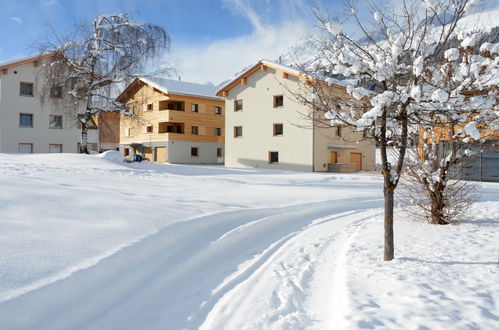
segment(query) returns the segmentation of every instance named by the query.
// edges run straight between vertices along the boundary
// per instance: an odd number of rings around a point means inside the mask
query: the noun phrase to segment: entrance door
[[[163,163],[167,162],[167,148],[165,147],[156,147],[156,161],[159,162]]]
[[[362,153],[358,153],[352,152],[350,154],[350,162],[355,164],[357,172],[358,170],[359,172],[362,168]]]
[[[338,161],[338,153],[335,151],[331,151],[330,163],[337,163]]]
[[[144,147],[143,151],[145,159],[149,161],[152,161],[153,159],[153,155],[152,148],[148,147]]]

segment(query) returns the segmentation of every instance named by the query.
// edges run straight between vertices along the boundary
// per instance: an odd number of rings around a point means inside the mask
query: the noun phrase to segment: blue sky
[[[275,59],[301,38],[314,31],[314,20],[311,7],[324,7],[335,8],[335,1],[325,0],[127,0],[0,0],[0,63],[37,52],[34,43],[48,34],[48,23],[59,31],[70,31],[74,22],[80,19],[92,18],[101,14],[123,12],[132,13],[136,21],[157,24],[163,26],[171,36],[173,46],[167,60],[174,64],[183,80],[218,83],[237,71],[261,58]]]
[[[182,80],[219,83],[236,72],[262,58],[274,59],[285,52],[302,38],[316,31],[312,7],[319,7],[333,15],[342,10],[343,0],[0,0],[0,62],[36,53],[35,42],[48,34],[48,23],[59,31],[70,31],[76,20],[93,18],[101,14],[116,13],[131,13],[137,22],[152,23],[163,26],[171,36],[172,48],[165,60],[175,66]],[[497,5],[498,0],[490,0]]]

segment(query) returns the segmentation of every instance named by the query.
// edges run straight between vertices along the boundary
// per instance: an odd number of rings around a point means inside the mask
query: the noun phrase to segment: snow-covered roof
[[[39,55],[41,54],[35,54],[37,55],[33,55],[20,58],[0,63],[0,69],[8,68],[21,65],[28,63],[33,62],[46,57],[50,55],[51,54],[45,54]]]
[[[177,94],[193,96],[198,96],[211,98],[216,99],[221,99],[215,95],[217,87],[213,85],[205,84],[201,84],[176,80],[154,77],[148,77],[146,78],[139,78],[144,82],[158,89],[165,93],[170,94]]]
[[[307,79],[313,79],[294,67],[264,59],[260,59],[257,63],[243,71],[234,77],[228,80],[220,86],[216,92],[216,95],[220,95],[224,92],[230,89],[238,83],[242,79],[250,75],[256,71],[262,65],[275,69],[294,76]],[[332,82],[329,81],[330,85],[336,85],[339,87],[344,87],[340,80]]]

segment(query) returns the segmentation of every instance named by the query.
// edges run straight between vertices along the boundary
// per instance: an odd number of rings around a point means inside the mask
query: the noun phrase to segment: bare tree
[[[88,126],[92,117],[103,111],[128,111],[127,106],[115,101],[118,91],[139,75],[143,76],[147,65],[151,64],[168,50],[170,40],[168,34],[162,27],[148,24],[135,23],[126,14],[101,15],[90,23],[83,23],[76,25],[73,33],[62,37],[54,32],[54,42],[46,42],[41,48],[42,53],[51,53],[51,60],[43,66],[40,76],[43,80],[44,96],[55,93],[62,94],[58,105],[68,110],[81,123],[81,137],[80,152],[88,154],[87,143]],[[170,69],[163,67],[158,70],[149,74],[158,74]]]
[[[424,65],[443,55],[449,47],[449,42],[456,33],[458,23],[476,1],[472,0],[436,0],[423,2],[425,6],[413,1],[393,1],[371,2],[368,10],[372,18],[367,20],[360,13],[354,1],[349,1],[347,5],[349,14],[344,19],[327,17],[321,13],[316,14],[324,32],[313,42],[316,46],[313,57],[300,65],[303,72],[313,78],[303,85],[300,100],[314,108],[314,121],[326,119],[333,125],[341,124],[355,127],[358,131],[367,130],[380,147],[382,172],[384,180],[385,215],[384,224],[384,260],[388,261],[394,259],[394,238],[393,231],[394,209],[394,196],[403,170],[406,151],[410,137],[410,126],[420,123],[421,119],[418,100]],[[349,83],[346,89],[350,97],[344,97],[330,87],[338,83]],[[349,21],[356,27],[357,35],[343,31],[342,26]],[[388,148],[393,150],[397,153],[396,161],[392,162],[387,155]]]

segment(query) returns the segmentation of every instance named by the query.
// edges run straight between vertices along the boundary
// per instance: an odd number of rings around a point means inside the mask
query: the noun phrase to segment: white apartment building
[[[291,94],[299,92],[300,79],[304,79],[300,72],[290,67],[265,60],[261,60],[234,79],[227,83],[218,90],[216,95],[225,98],[226,119],[225,158],[225,165],[229,167],[248,167],[273,169],[308,171],[355,172],[361,170],[373,170],[375,165],[375,142],[362,132],[357,132],[348,127],[317,128],[305,115],[311,110],[299,102]],[[345,90],[343,86],[332,86],[340,92]]]
[[[47,56],[33,56],[5,63],[0,63],[0,152],[5,153],[75,153],[79,151],[80,131],[77,120],[68,114],[68,112],[49,101],[42,104],[40,95],[41,87],[37,83],[37,75],[40,71],[41,63],[47,60]],[[89,130],[89,150],[99,151],[99,137],[97,126]],[[65,96],[62,87],[51,91],[51,98],[59,98]]]

